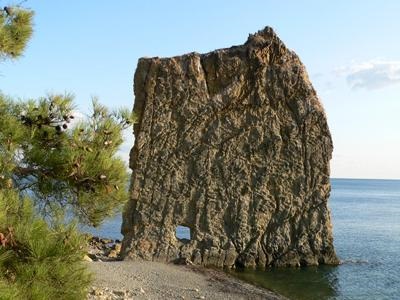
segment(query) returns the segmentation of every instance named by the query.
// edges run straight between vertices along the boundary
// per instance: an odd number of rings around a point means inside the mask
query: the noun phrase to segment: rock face
[[[143,58],[139,60],[134,82],[135,98],[134,110],[140,118],[134,129],[136,139],[131,154],[130,166],[132,170],[131,198],[124,212],[122,230],[123,236],[122,255],[126,258],[141,258],[159,261],[168,261],[186,257],[196,264],[221,267],[256,267],[337,264],[338,260],[334,251],[330,215],[327,203],[330,191],[329,166],[333,146],[324,111],[304,67],[295,53],[287,49],[270,27],[248,37],[246,44],[203,54],[194,53],[170,58]],[[175,231],[178,225],[190,227],[191,241],[177,239]]]

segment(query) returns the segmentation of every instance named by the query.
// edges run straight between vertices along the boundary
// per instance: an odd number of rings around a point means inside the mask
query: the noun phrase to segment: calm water
[[[290,269],[275,269],[264,272],[250,271],[235,274],[244,279],[271,289],[292,299],[400,299],[400,181],[390,180],[364,180],[332,179],[332,192],[329,204],[331,209],[334,229],[334,242],[337,254],[344,263],[337,267],[325,267]],[[91,233],[114,238],[121,238],[119,231],[121,220],[120,216],[108,222],[100,229]]]

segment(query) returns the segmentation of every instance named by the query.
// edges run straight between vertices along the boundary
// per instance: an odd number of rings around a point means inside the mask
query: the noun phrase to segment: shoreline
[[[264,288],[248,283],[222,271],[189,265],[180,265],[140,260],[127,261],[85,262],[89,270],[94,276],[91,292],[89,292],[88,299],[268,299],[273,300],[288,299],[284,297]]]
[[[288,299],[268,289],[241,279],[221,270],[184,263],[180,264],[157,262],[141,260],[120,260],[121,241],[88,235],[87,254],[84,259],[88,269],[93,275],[93,283],[86,299],[102,299],[106,300],[129,299],[266,299],[271,300]]]

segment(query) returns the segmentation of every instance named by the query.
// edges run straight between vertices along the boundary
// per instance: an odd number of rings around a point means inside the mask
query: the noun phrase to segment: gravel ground
[[[88,299],[275,299],[285,299],[269,291],[249,284],[232,277],[222,272],[193,266],[180,266],[155,262],[141,261],[114,261],[112,262],[88,262],[89,269],[94,273],[94,286],[90,292]]]

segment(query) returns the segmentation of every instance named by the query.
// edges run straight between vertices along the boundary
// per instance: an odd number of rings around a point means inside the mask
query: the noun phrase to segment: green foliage
[[[70,225],[65,225],[57,219],[50,226],[35,214],[32,202],[28,199],[21,199],[15,190],[0,190],[0,232],[7,236],[7,240],[4,245],[0,247],[0,299],[83,299],[86,293],[85,288],[90,282],[90,276],[85,269],[82,260],[85,242],[83,238],[77,231],[74,224]]]
[[[4,9],[0,10],[0,57],[16,58],[22,55],[23,49],[24,51],[26,45],[32,34],[32,24],[33,12],[28,10],[15,7],[4,7]]]
[[[130,119],[124,119],[121,112],[111,112],[96,101],[93,101],[93,114],[85,120],[75,121],[71,95],[54,95],[39,100],[16,103],[0,99],[0,113],[9,117],[4,119],[8,128],[3,130],[0,122],[0,141],[3,142],[0,151],[7,154],[9,158],[7,164],[0,165],[0,176],[3,175],[6,182],[12,179],[14,185],[22,192],[27,191],[43,214],[48,215],[58,207],[72,210],[82,223],[96,226],[106,217],[118,211],[127,198],[127,184],[128,180],[127,169],[122,160],[115,155],[122,142],[122,132],[130,123]],[[13,166],[11,172],[6,168]]]
[[[85,120],[75,121],[71,95],[55,95],[40,99],[36,101],[14,102],[0,95],[0,113],[3,117],[0,121],[0,153],[3,159],[0,163],[0,187],[15,187],[23,194],[28,195],[32,198],[42,214],[48,215],[58,208],[63,208],[74,212],[81,222],[95,226],[99,224],[103,219],[119,210],[127,198],[127,184],[128,180],[127,169],[122,160],[115,155],[122,142],[122,132],[132,121],[132,116],[128,115],[124,111],[112,112],[97,102],[93,100],[93,114]]]
[[[79,222],[95,226],[120,209],[128,197],[127,190],[128,175],[126,166],[115,154],[122,142],[122,132],[134,122],[134,115],[124,109],[112,112],[94,100],[92,114],[86,118],[78,120],[73,103],[73,97],[69,94],[44,97],[37,100],[17,101],[0,94],[0,299],[83,299],[90,281],[90,277],[82,264],[86,242],[77,229],[75,223],[65,221],[64,214],[76,216]],[[15,58],[21,55],[32,33],[32,12],[18,7],[6,7],[0,10],[0,58]]]

